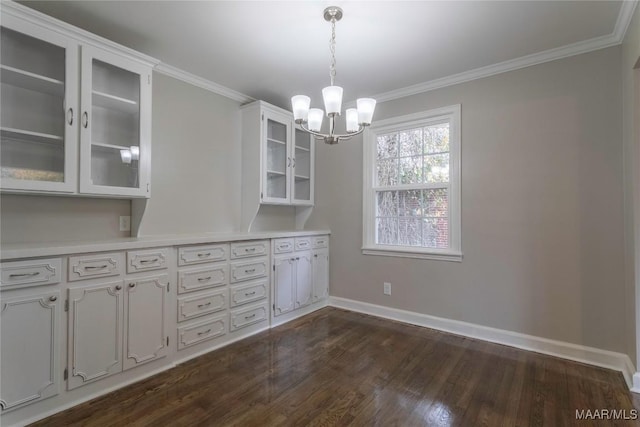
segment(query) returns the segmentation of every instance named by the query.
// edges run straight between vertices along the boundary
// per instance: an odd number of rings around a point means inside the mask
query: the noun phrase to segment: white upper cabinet
[[[28,19],[23,17],[22,6],[11,3],[2,3],[0,73],[2,86],[1,117],[1,190],[7,192],[53,193],[136,198],[150,196],[151,96],[151,78],[153,61],[123,47],[121,52],[111,43],[105,42],[104,50],[95,46],[102,46],[99,38],[77,29],[69,32],[70,27],[44,15],[37,26],[31,11]]]
[[[291,116],[264,109],[261,117],[263,128],[262,148],[263,152],[262,179],[262,193],[261,202],[267,204],[289,204],[291,197],[291,178],[292,158],[291,153],[292,123]]]
[[[315,158],[314,139],[310,134],[298,128],[294,128],[294,140],[292,146],[292,192],[291,199],[293,204],[298,205],[313,205],[314,201],[314,188],[313,183]]]
[[[82,45],[82,78],[80,130],[80,189],[82,193],[103,195],[114,194],[130,196],[144,196],[149,192],[151,99],[151,76],[150,69],[138,63],[102,50]]]
[[[0,146],[1,183],[3,190],[46,191],[69,193],[77,191],[77,177],[78,55],[78,44],[74,40],[36,25],[19,21],[10,16],[3,16],[0,38],[0,52],[1,108],[0,127],[1,131]]]

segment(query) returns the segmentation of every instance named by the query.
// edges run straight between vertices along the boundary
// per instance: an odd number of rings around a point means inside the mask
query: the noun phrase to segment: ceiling
[[[344,8],[344,18],[337,25],[337,84],[344,87],[346,100],[379,94],[579,42],[612,34],[623,2],[617,1],[285,1],[27,1],[22,4],[154,57],[165,63],[253,97],[288,108],[291,95],[303,93],[312,97],[312,106],[321,106],[321,88],[328,85],[330,25],[321,17],[325,7],[334,4]]]

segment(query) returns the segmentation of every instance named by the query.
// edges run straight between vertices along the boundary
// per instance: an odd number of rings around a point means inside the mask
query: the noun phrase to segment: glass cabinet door
[[[149,107],[147,103],[149,99],[150,75],[147,68],[96,49],[82,47],[82,114],[80,118],[81,134],[81,169],[80,191],[86,193],[132,196],[147,196],[149,192],[148,165],[150,160],[149,127]]]
[[[0,37],[0,77],[2,93],[0,111],[0,158],[1,186],[3,190],[75,192],[77,184],[76,166],[77,162],[77,122],[78,46],[75,42],[60,35],[37,26],[24,23],[12,23],[11,16],[3,16]]]
[[[277,114],[269,112],[265,112],[263,117],[264,155],[263,182],[262,201],[268,203],[288,203],[290,195],[290,187],[289,180],[292,161],[289,146],[291,127],[291,119],[287,117],[281,117]]]
[[[293,203],[299,205],[313,205],[313,199],[314,145],[313,137],[309,134],[300,129],[296,128],[294,137],[292,166],[293,170],[293,178],[292,188],[293,192],[292,199]]]

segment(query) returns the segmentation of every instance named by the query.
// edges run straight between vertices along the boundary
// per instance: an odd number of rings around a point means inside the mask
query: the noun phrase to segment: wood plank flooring
[[[33,425],[40,426],[406,426],[540,426],[639,425],[634,421],[576,421],[576,409],[625,409],[629,415],[640,400],[629,391],[620,373],[508,347],[332,308],[325,308],[295,321],[187,362],[163,373],[55,415]]]

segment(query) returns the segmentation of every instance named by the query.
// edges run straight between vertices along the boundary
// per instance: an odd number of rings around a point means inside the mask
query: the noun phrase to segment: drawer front
[[[191,325],[179,327],[178,330],[178,350],[180,350],[192,346],[210,339],[222,336],[227,333],[227,319],[225,315]]]
[[[93,255],[73,256],[69,257],[69,264],[68,281],[74,281],[98,277],[117,276],[123,273],[124,254],[120,252],[115,253],[99,254]]]
[[[244,304],[265,299],[268,294],[268,282],[264,280],[256,283],[235,287],[231,287],[230,294],[230,306],[233,307],[239,306]]]
[[[178,265],[181,266],[212,262],[223,261],[228,260],[229,246],[228,244],[220,244],[216,245],[206,245],[187,247],[182,247],[178,249]]]
[[[190,269],[183,269],[178,271],[178,294],[225,285],[228,283],[228,263],[219,263],[206,268]]]
[[[284,238],[280,239],[275,239],[274,242],[274,252],[275,254],[286,253],[292,252],[294,248],[294,239],[292,238]]]
[[[178,299],[178,322],[187,320],[204,315],[214,313],[218,311],[226,309],[227,305],[227,291],[223,290],[192,297],[182,297]]]
[[[231,263],[230,276],[230,282],[233,283],[264,277],[266,277],[269,266],[267,258],[262,258],[255,260]]]
[[[232,311],[230,314],[230,331],[232,332],[245,327],[264,321],[268,319],[268,312],[266,304],[261,305],[261,306]]]
[[[313,248],[327,248],[328,246],[329,236],[325,235],[323,236],[316,236],[312,238],[312,242]]]
[[[55,284],[61,282],[61,276],[62,262],[60,258],[46,259],[8,262],[0,264],[0,287],[3,289],[11,289],[25,287]]]
[[[268,241],[253,241],[251,242],[240,242],[231,244],[231,259],[237,259],[250,257],[268,255]]]
[[[168,258],[169,250],[168,248],[157,249],[140,251],[133,251],[127,252],[127,273],[133,273],[142,271],[162,269],[166,269],[168,264],[167,262]]]
[[[296,251],[303,250],[307,250],[311,248],[311,238],[309,237],[302,237],[300,238],[295,238],[295,249]]]

